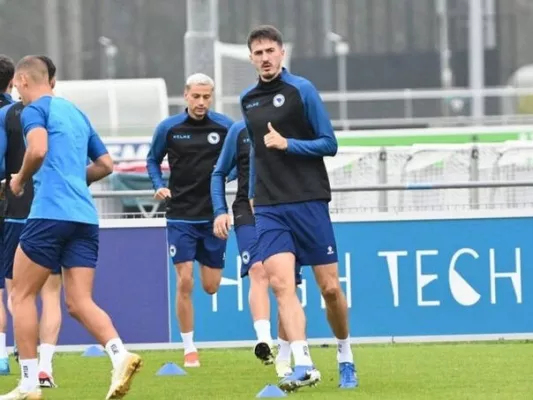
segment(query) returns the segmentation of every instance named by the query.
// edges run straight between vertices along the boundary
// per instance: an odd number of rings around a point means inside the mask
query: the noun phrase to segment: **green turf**
[[[440,400],[488,400],[495,399],[531,400],[533,391],[533,370],[530,363],[533,358],[533,343],[485,343],[477,344],[395,345],[354,346],[362,386],[354,392],[337,390],[337,375],[334,348],[312,348],[312,355],[316,364],[322,372],[323,380],[316,388],[301,389],[299,393],[291,394],[287,398],[313,399]],[[257,393],[267,384],[276,382],[273,368],[260,365],[253,356],[251,350],[203,350],[201,354],[202,368],[189,370],[187,376],[161,377],[155,376],[156,371],[167,361],[181,362],[181,351],[169,352],[141,352],[145,365],[135,380],[127,399],[160,400],[186,399],[235,400],[254,399]],[[105,398],[110,379],[110,363],[107,357],[97,358],[86,358],[76,354],[58,354],[55,359],[54,375],[60,388],[45,390],[45,399],[72,399],[88,400]],[[5,392],[13,388],[18,378],[18,367],[13,363],[13,375],[0,378],[0,391]]]

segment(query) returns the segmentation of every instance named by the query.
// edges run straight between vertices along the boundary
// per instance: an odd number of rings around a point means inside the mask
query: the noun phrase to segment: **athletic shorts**
[[[226,240],[219,239],[213,234],[213,222],[201,223],[186,222],[167,220],[167,239],[170,255],[174,264],[193,261],[197,261],[202,265],[207,267],[220,269],[224,268],[225,260]]]
[[[257,253],[257,248],[256,229],[254,225],[242,225],[236,227],[235,230],[238,248],[242,263],[241,266],[241,277],[243,278],[248,275],[250,268],[256,263],[261,261]],[[301,284],[302,280],[301,268],[298,264],[296,268],[296,283],[297,285]]]
[[[4,225],[4,244],[3,255],[4,269],[3,278],[13,280],[13,267],[15,255],[26,220],[22,219],[6,219]],[[61,274],[61,267],[56,270],[52,270],[52,274]]]
[[[331,221],[327,201],[310,201],[305,202],[275,205],[271,206],[255,206],[256,231],[258,240],[257,244],[259,259],[263,261],[274,255],[287,252],[294,254],[299,265],[308,265],[312,266],[329,264],[338,262],[336,242]]]
[[[24,253],[34,262],[55,272],[60,271],[61,267],[65,268],[80,267],[88,267],[95,268],[97,264],[99,245],[99,226],[97,225],[68,221],[41,219],[28,219],[22,230],[20,237],[20,246]]]

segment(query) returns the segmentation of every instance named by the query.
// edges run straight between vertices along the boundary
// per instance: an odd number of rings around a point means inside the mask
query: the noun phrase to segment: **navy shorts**
[[[256,263],[261,261],[258,257],[256,249],[256,231],[254,225],[242,225],[236,227],[235,230],[237,241],[238,248],[242,263],[241,266],[241,277],[247,276],[250,268]]]
[[[6,219],[4,226],[4,236],[3,257],[4,269],[3,278],[13,280],[13,267],[16,250],[19,244],[20,239],[26,220],[20,219]],[[61,267],[56,270],[52,270],[52,274],[61,274]]]
[[[323,201],[311,201],[305,202],[275,205],[271,206],[255,206],[255,216],[259,258],[263,261],[276,254],[289,252],[294,254],[299,265],[308,265],[312,266],[329,264],[338,262],[336,243],[327,202]]]
[[[243,225],[235,228],[235,231],[237,239],[237,243],[242,263],[241,268],[241,277],[247,276],[251,267],[256,263],[261,261],[257,253],[257,244],[256,229],[254,225]],[[299,285],[302,281],[301,266],[297,265],[296,270],[296,284]]]
[[[99,245],[99,226],[97,225],[67,221],[40,219],[28,219],[22,230],[20,237],[20,246],[24,253],[34,262],[55,272],[60,271],[61,267],[65,268],[80,267],[90,267],[95,268],[97,264]]]
[[[203,266],[220,269],[224,268],[226,241],[218,238],[213,234],[213,222],[202,223],[198,223],[175,221],[167,220],[167,239],[170,255],[174,264],[197,260]]]

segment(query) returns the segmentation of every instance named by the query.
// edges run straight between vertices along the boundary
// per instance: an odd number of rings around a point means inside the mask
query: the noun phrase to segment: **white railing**
[[[492,103],[485,107],[490,115],[486,115],[481,121],[472,118],[470,106],[474,97],[477,93],[469,89],[441,89],[415,90],[411,89],[379,91],[321,92],[321,97],[330,110],[333,123],[336,127],[347,126],[375,126],[413,124],[440,126],[481,124],[493,124],[530,123],[533,119],[533,110],[528,114],[518,114],[517,109],[518,102],[522,97],[533,96],[533,88],[516,88],[508,86],[487,88],[482,90],[481,97]],[[239,95],[227,95],[217,97],[223,106],[216,111],[224,112],[224,108],[233,111],[239,106]],[[347,122],[339,120],[337,106],[343,104],[348,104],[350,118]],[[168,100],[170,106],[184,107],[185,103],[182,97],[172,96]]]

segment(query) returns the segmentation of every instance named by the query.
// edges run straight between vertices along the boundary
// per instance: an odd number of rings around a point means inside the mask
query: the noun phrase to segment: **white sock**
[[[111,340],[105,345],[105,349],[109,356],[111,360],[114,369],[117,368],[127,354],[127,351],[121,339],[120,338],[116,338]]]
[[[39,387],[38,370],[38,359],[20,359],[21,375],[21,380],[19,384],[20,388],[24,391],[29,392],[33,391]]]
[[[280,338],[278,338],[278,353],[276,357],[276,362],[286,362],[290,363],[291,359],[291,347],[289,342],[284,340]]]
[[[195,346],[194,347],[193,336],[194,332],[192,330],[191,332],[185,333],[181,333],[181,335],[184,347],[184,354],[187,354],[197,352],[197,350]]]
[[[290,347],[294,356],[295,366],[312,366],[313,364],[310,354],[309,347],[306,341],[295,341],[290,344]]]
[[[258,341],[260,342],[264,342],[270,345],[272,342],[271,329],[271,325],[269,320],[258,320],[254,322],[254,327]]]
[[[350,340],[350,336],[348,336],[345,340],[337,339],[337,359],[338,363],[348,362],[349,363],[353,363],[354,358],[353,357]]]
[[[0,334],[0,359],[4,359],[9,357],[8,356],[6,345],[6,333],[2,332]]]
[[[55,352],[55,345],[44,343],[40,345],[39,358],[39,372],[43,371],[50,375],[53,373],[52,362],[53,356]]]

